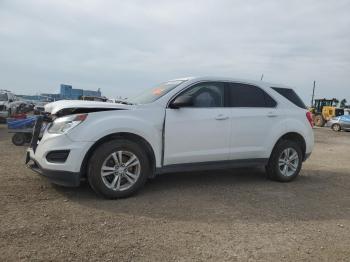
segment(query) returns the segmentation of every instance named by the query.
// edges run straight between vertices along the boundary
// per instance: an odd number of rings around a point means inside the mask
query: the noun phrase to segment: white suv
[[[27,153],[27,162],[33,170],[47,177],[54,183],[67,186],[78,186],[81,180],[87,178],[92,188],[98,193],[108,198],[126,197],[140,189],[147,179],[162,173],[253,166],[265,166],[268,177],[274,180],[285,182],[291,181],[299,174],[302,164],[310,155],[314,144],[311,116],[303,103],[292,89],[262,82],[246,81],[227,78],[201,77],[191,77],[168,81],[137,96],[117,104],[85,101],[59,101],[45,105],[45,110],[50,113],[52,121],[47,126],[40,140],[39,135],[42,128],[42,117],[37,120],[31,145]]]
[[[12,93],[10,91],[4,90],[0,90],[0,118],[5,118],[10,117],[13,109],[12,107],[14,103],[13,102],[17,100],[16,96]]]

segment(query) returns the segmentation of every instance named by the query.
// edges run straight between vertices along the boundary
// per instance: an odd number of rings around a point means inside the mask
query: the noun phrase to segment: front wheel
[[[300,171],[302,164],[302,152],[300,147],[298,143],[292,141],[286,140],[281,140],[275,147],[272,153],[266,168],[267,174],[270,179],[282,182],[287,182],[291,181],[297,177]]]
[[[88,180],[94,191],[103,196],[111,199],[127,197],[138,191],[144,184],[149,176],[151,171],[147,155],[142,147],[138,144],[132,141],[123,139],[116,139],[103,144],[95,150],[89,162],[88,173]]]

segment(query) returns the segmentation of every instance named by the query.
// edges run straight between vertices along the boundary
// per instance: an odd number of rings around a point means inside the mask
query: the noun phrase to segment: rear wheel
[[[341,131],[341,126],[338,124],[333,124],[331,128],[332,128],[332,130],[337,132]]]
[[[272,153],[266,168],[267,174],[270,179],[282,182],[287,182],[291,181],[297,177],[300,171],[302,164],[302,152],[299,144],[293,141],[287,140],[281,140],[275,147]]]
[[[90,159],[88,171],[88,179],[91,186],[97,193],[107,198],[115,199],[116,198],[128,197],[140,189],[144,184],[149,176],[151,171],[147,155],[142,147],[136,143],[129,140],[120,139],[107,142],[98,147]]]
[[[319,127],[323,127],[325,125],[325,121],[323,117],[321,116],[323,115],[316,115],[314,119],[314,121],[315,125]]]

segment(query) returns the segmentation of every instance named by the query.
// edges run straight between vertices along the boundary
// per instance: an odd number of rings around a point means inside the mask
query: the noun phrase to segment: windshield
[[[144,104],[151,103],[155,101],[166,94],[173,89],[185,81],[183,80],[173,80],[175,81],[171,81],[165,82],[157,86],[147,90],[136,96],[132,98],[128,99],[128,102],[135,104]]]
[[[8,99],[7,94],[5,93],[0,93],[0,101],[7,101]]]

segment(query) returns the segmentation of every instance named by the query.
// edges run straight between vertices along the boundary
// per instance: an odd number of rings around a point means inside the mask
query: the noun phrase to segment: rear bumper
[[[49,180],[51,182],[58,185],[70,187],[77,187],[80,185],[81,175],[80,173],[70,172],[69,171],[53,170],[43,169],[36,161],[32,159],[28,159],[29,155],[27,153],[27,159],[26,161],[30,169],[40,175],[47,177]],[[31,160],[32,164],[28,164]]]
[[[342,124],[341,121],[337,120],[332,120],[332,119],[328,121],[327,122],[325,125],[327,127],[331,127],[335,124],[339,124],[342,128]]]

